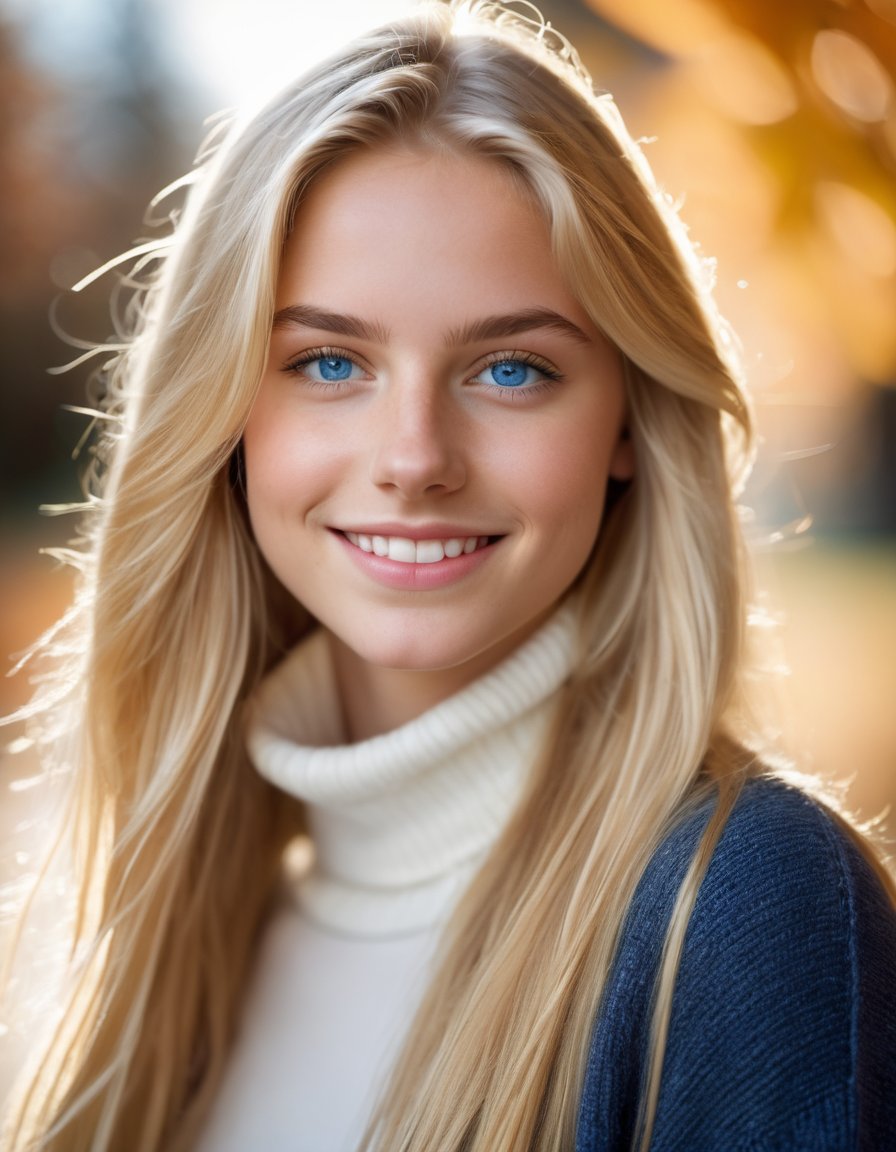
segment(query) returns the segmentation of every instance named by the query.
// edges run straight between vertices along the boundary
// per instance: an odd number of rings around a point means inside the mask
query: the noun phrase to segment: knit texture
[[[896,916],[869,865],[831,817],[806,795],[778,781],[763,779],[748,783],[728,823],[711,862],[688,927],[674,1000],[651,1152],[887,1152],[896,1146]],[[708,805],[672,832],[650,862],[629,911],[611,978],[595,1025],[579,1117],[576,1152],[630,1151],[646,1065],[651,991],[674,898],[710,813]]]
[[[343,729],[327,636],[320,630],[303,642],[268,676],[257,694],[248,729],[248,748],[258,771],[274,784],[305,801],[308,808],[315,858],[313,869],[296,890],[303,911],[318,923],[351,936],[388,937],[416,931],[444,921],[519,801],[544,738],[559,686],[570,673],[576,640],[575,607],[567,601],[540,629],[489,673],[414,720],[378,737],[343,745]]]
[[[257,696],[248,742],[259,772],[308,803],[316,852],[315,866],[294,893],[300,914],[282,912],[267,943],[215,1121],[202,1152],[239,1152],[250,1146],[273,1152],[334,1152],[353,1148],[375,1088],[386,1074],[426,979],[438,931],[522,795],[560,684],[569,673],[575,645],[575,616],[569,604],[494,671],[405,727],[346,747],[326,638],[318,632],[275,669]],[[651,1152],[896,1152],[896,915],[869,865],[829,813],[803,793],[771,777],[748,782],[719,840],[689,923],[675,992]],[[632,901],[594,1028],[579,1113],[575,1152],[632,1152],[638,1106],[646,1074],[651,998],[673,902],[712,809],[707,804],[670,833],[651,860]]]

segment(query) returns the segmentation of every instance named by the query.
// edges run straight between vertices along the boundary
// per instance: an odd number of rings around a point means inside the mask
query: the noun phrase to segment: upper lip
[[[437,523],[407,524],[396,522],[378,522],[364,525],[354,524],[337,526],[337,530],[344,533],[349,532],[361,535],[391,537],[399,537],[416,541],[457,539],[497,535],[493,532],[454,524]]]

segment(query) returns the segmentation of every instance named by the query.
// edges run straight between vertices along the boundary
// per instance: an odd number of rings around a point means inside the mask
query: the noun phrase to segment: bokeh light
[[[849,115],[866,122],[880,121],[885,118],[892,101],[893,87],[890,77],[869,46],[847,32],[833,29],[816,32],[812,42],[811,63],[813,76],[819,87],[830,100]]]
[[[776,686],[783,743],[802,766],[829,776],[855,775],[849,800],[867,819],[896,801],[896,283],[896,0],[544,0],[544,16],[574,41],[598,86],[613,89],[625,118],[701,250],[716,260],[718,300],[740,337],[764,443],[749,498],[757,545],[765,584],[780,611],[782,655],[793,674]],[[81,340],[104,340],[111,330],[105,284],[74,299],[64,289],[151,231],[140,216],[156,191],[191,167],[206,118],[225,105],[255,106],[308,64],[360,29],[413,6],[410,0],[331,0],[325,5],[289,0],[0,0],[0,240],[7,275],[0,279],[0,338],[4,359],[0,405],[1,653],[19,653],[62,612],[71,594],[71,573],[38,554],[38,547],[65,544],[74,523],[37,517],[36,506],[79,497],[74,451],[85,424],[62,405],[83,405],[89,370],[48,378],[45,370],[78,354],[54,337],[50,321]],[[35,779],[36,765],[18,757],[0,761],[0,886],[30,854],[9,833],[18,826],[38,829],[36,788],[8,790],[9,781]],[[26,677],[0,680],[0,713],[21,704],[31,691]]]

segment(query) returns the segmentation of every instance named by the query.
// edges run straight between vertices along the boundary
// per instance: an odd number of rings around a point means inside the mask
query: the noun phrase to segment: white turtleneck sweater
[[[575,611],[567,602],[543,627],[490,673],[416,719],[388,733],[351,745],[343,744],[340,707],[326,634],[319,630],[304,641],[264,680],[253,703],[247,745],[259,773],[308,804],[314,861],[304,874],[287,882],[285,896],[266,929],[230,1063],[197,1152],[353,1152],[429,979],[440,930],[519,800],[549,721],[558,689],[570,671],[575,641]]]

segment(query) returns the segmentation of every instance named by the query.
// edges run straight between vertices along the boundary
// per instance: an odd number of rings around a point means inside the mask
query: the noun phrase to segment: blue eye
[[[325,356],[308,362],[302,366],[306,374],[313,379],[317,378],[325,382],[339,382],[351,379],[353,371],[357,366],[345,356]]]
[[[315,384],[339,384],[366,378],[365,370],[349,355],[338,349],[318,348],[307,352],[300,358],[286,365],[285,370],[293,374],[298,375]]]
[[[489,365],[488,372],[493,382],[501,387],[517,388],[533,383],[542,375],[531,365],[519,360],[501,360]]]
[[[511,393],[515,391],[529,395],[544,388],[561,379],[560,373],[539,358],[529,358],[529,354],[504,354],[495,358],[472,379],[478,383],[495,392]]]

